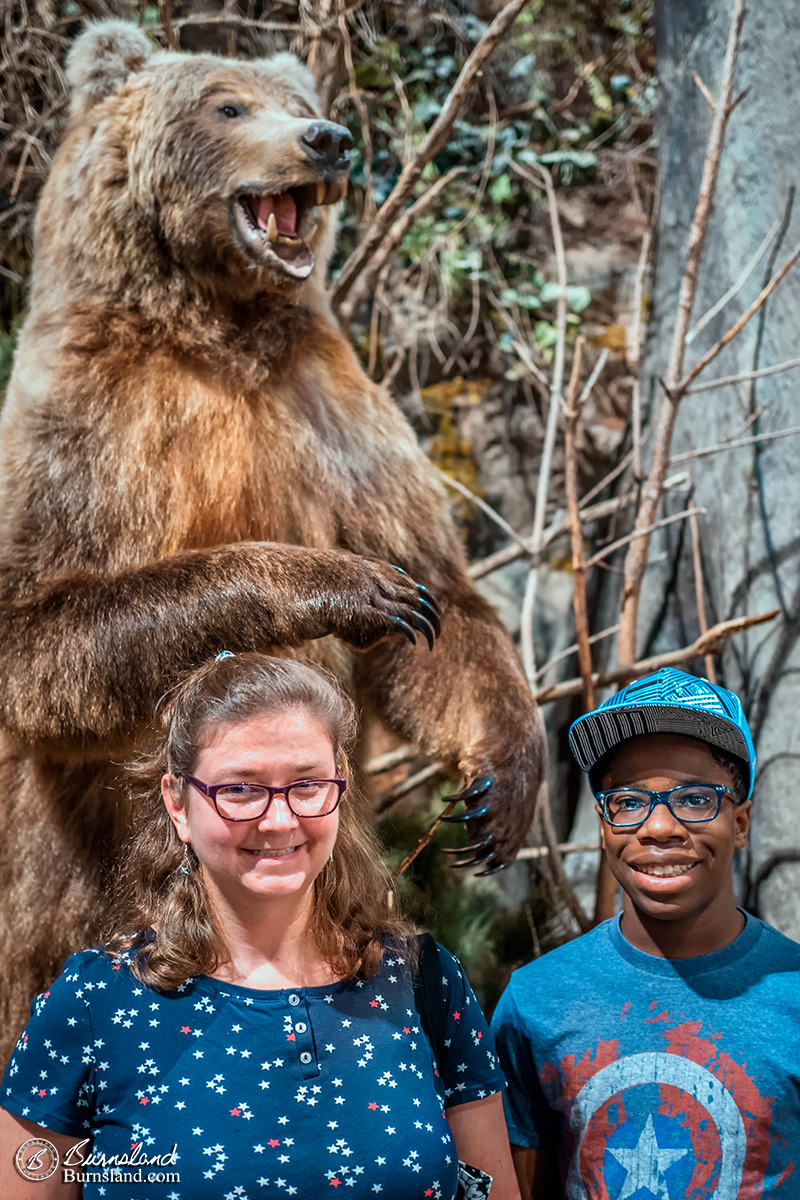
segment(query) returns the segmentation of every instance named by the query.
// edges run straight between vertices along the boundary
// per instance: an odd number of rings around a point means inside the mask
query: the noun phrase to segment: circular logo
[[[14,1164],[19,1174],[26,1179],[33,1181],[43,1181],[50,1177],[57,1169],[59,1162],[59,1156],[56,1147],[48,1140],[41,1138],[32,1138],[20,1145],[14,1157]]]

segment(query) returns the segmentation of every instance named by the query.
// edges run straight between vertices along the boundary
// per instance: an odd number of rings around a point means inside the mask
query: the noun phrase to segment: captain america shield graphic
[[[569,1102],[568,1115],[572,1152],[566,1189],[569,1200],[716,1200],[750,1200],[763,1194],[764,1176],[769,1162],[771,1100],[762,1096],[744,1068],[721,1050],[717,1039],[699,1037],[699,1022],[660,1029],[660,1049],[620,1056],[618,1042],[599,1042],[594,1055],[566,1056],[559,1071]]]

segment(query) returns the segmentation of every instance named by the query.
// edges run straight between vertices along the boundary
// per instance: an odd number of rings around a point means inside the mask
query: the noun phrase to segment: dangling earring
[[[192,869],[192,864],[189,852],[189,848],[187,843],[184,843],[183,859],[179,868],[180,873],[186,876],[190,876]]]

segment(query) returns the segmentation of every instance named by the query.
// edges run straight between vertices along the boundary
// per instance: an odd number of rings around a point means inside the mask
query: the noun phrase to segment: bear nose
[[[343,159],[346,153],[353,145],[353,138],[345,127],[326,121],[316,121],[310,124],[299,140],[303,150],[309,158],[323,166],[335,166]]]

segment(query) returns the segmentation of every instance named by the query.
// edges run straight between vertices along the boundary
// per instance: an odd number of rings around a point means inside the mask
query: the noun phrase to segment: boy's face
[[[656,804],[645,823],[630,829],[614,828],[601,820],[601,839],[612,871],[633,906],[647,917],[674,922],[733,904],[731,870],[734,850],[746,844],[750,820],[751,801],[736,806],[730,797],[724,795],[717,817],[705,823],[683,824],[672,815],[664,803]],[[624,787],[661,791],[683,784],[718,784],[733,787],[733,778],[725,767],[716,762],[708,746],[695,738],[669,734],[641,736],[620,745],[601,781],[601,790]],[[676,874],[652,875],[653,867],[681,868]]]

